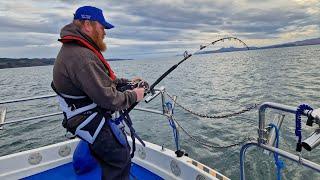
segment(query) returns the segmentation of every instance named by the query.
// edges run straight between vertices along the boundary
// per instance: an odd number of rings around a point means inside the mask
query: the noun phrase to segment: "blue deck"
[[[67,164],[63,165],[46,171],[41,173],[37,174],[24,178],[24,180],[58,180],[56,179],[62,180],[66,179],[71,180],[86,180],[90,179],[93,180],[100,179],[101,175],[100,176],[101,171],[100,167],[96,165],[96,168],[89,172],[84,174],[78,175],[74,172],[73,166],[71,162]],[[162,178],[146,169],[136,164],[132,163],[130,179],[134,180],[139,179],[158,180],[162,180]]]

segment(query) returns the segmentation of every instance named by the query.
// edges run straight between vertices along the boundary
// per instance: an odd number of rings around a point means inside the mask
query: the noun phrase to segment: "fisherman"
[[[58,95],[60,106],[64,113],[64,117],[63,126],[69,131],[88,142],[92,155],[96,158],[100,165],[102,170],[102,179],[129,179],[129,174],[131,165],[130,148],[127,142],[123,142],[114,131],[114,126],[110,125],[112,114],[117,111],[126,109],[136,102],[141,101],[144,96],[145,88],[135,88],[131,90],[120,91],[116,88],[125,84],[131,81],[123,78],[117,78],[115,74],[108,63],[104,58],[101,52],[105,51],[107,47],[103,40],[106,34],[105,29],[112,29],[114,26],[106,21],[104,17],[101,9],[90,6],[84,6],[77,9],[75,13],[73,22],[62,28],[59,41],[63,43],[54,65],[53,72],[53,81],[52,86]],[[120,136],[124,136],[121,131]]]

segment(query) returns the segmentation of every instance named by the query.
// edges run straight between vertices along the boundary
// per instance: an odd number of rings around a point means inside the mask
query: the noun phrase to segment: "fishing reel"
[[[127,83],[121,86],[117,87],[117,90],[123,92],[127,90],[132,90],[136,88],[143,88],[146,90],[144,91],[149,91],[150,86],[149,86],[148,82],[147,82],[143,80],[136,80],[134,81],[130,81]]]

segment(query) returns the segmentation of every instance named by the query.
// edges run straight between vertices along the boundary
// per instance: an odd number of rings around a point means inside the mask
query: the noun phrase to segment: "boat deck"
[[[64,180],[64,179],[71,180],[81,180],[96,179],[100,179],[101,175],[101,171],[100,167],[96,164],[95,168],[88,172],[80,175],[76,174],[73,168],[72,162],[46,171],[30,176],[22,179],[27,180],[44,180],[42,179],[51,180],[57,180],[55,179]],[[130,175],[130,179],[133,180],[141,179],[156,180],[162,180],[162,178],[153,173],[146,169],[134,163],[132,163],[132,165]]]

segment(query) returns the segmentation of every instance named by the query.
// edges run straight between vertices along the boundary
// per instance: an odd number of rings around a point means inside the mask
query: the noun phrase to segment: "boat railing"
[[[169,103],[171,105],[169,106],[168,107],[168,102],[166,101],[166,97],[167,93],[165,87],[162,86],[162,87],[154,89],[154,93],[150,95],[145,98],[145,102],[148,103],[150,102],[158,96],[161,95],[161,103],[162,111],[154,109],[139,107],[135,107],[133,110],[139,111],[156,114],[165,116],[168,120],[173,130],[174,135],[173,135],[176,147],[176,153],[178,157],[184,156],[184,152],[180,150],[179,131],[176,127],[175,123],[173,120],[173,109],[175,104],[176,96],[173,96],[174,98],[173,102]],[[64,113],[60,112],[57,112],[39,115],[37,116],[22,118],[21,119],[5,121],[6,117],[6,113],[7,111],[6,107],[0,107],[0,130],[2,130],[3,129],[5,125],[13,124],[22,122],[35,120],[42,119],[53,116],[61,115]],[[44,95],[24,98],[9,100],[0,101],[0,105],[3,105],[13,103],[20,103],[20,102],[36,100],[42,99],[53,98],[57,96],[58,95],[52,94],[48,94],[50,95]],[[68,137],[67,133],[65,137]]]
[[[63,113],[61,112],[57,112],[45,114],[40,115],[31,117],[23,118],[15,120],[6,121],[6,116],[7,108],[5,107],[0,107],[0,128],[3,128],[4,125],[12,124],[27,121],[35,120],[53,116],[60,115]],[[139,111],[141,111],[160,115],[169,116],[166,112],[167,112],[164,104],[165,102],[165,88],[163,87],[159,87],[161,88],[155,89],[155,94],[146,98],[147,100],[145,101],[149,102],[154,99],[154,98],[160,94],[161,94],[162,104],[162,106],[163,110],[161,111],[154,109],[145,108],[139,107],[134,108],[134,110]],[[57,96],[56,94],[48,94],[50,95],[45,95],[30,97],[17,99],[7,100],[0,101],[0,105],[2,105],[14,103],[20,103],[20,102],[36,100],[43,99],[53,98]]]
[[[271,102],[266,102],[259,106],[259,121],[258,136],[258,140],[249,142],[243,145],[240,152],[240,179],[243,180],[245,179],[245,165],[244,167],[245,159],[245,154],[247,149],[252,146],[256,146],[265,150],[269,152],[275,153],[281,156],[290,160],[298,163],[303,166],[308,167],[320,173],[320,165],[307,159],[303,159],[301,152],[297,155],[281,149],[277,147],[274,147],[274,139],[270,138],[274,135],[272,129],[266,123],[266,110],[271,109],[280,111],[288,113],[297,114],[297,108],[295,107],[285,105]],[[301,114],[317,124],[320,122],[320,118],[319,111],[316,112],[312,110],[304,110]],[[320,138],[312,138],[314,146],[313,148],[320,144]],[[282,121],[283,117],[278,119],[278,121]],[[281,124],[281,122],[277,124]]]
[[[298,155],[291,153],[287,151],[274,146],[275,136],[275,132],[273,128],[266,124],[266,110],[269,109],[277,110],[283,112],[295,114],[297,113],[297,108],[295,107],[285,105],[271,102],[267,102],[259,105],[259,118],[258,139],[254,141],[253,140],[246,143],[241,147],[240,154],[240,179],[243,180],[245,179],[245,168],[244,164],[245,160],[245,155],[248,148],[252,146],[256,146],[268,152],[275,153],[281,156],[290,160],[298,163],[303,166],[308,167],[320,173],[320,165],[307,159],[303,158],[301,153]],[[145,108],[139,107],[134,108],[134,110],[161,115],[165,116],[169,121],[170,125],[173,129],[175,145],[176,145],[176,154],[178,158],[184,155],[184,153],[180,148],[179,136],[179,132],[174,120],[173,114],[173,110],[176,102],[177,96],[169,97],[173,101],[169,104],[166,100],[167,93],[164,87],[159,87],[161,88],[155,89],[155,93],[145,98],[145,100],[147,103],[151,101],[158,96],[161,95],[161,101],[162,111],[154,109]],[[16,120],[5,121],[6,115],[6,108],[0,108],[0,130],[5,125],[27,121],[29,121],[62,114],[62,112],[58,112],[29,117]],[[57,96],[53,94],[46,95],[10,100],[0,101],[0,105],[15,103],[40,99],[52,98]],[[305,110],[301,112],[302,116],[308,117],[308,121],[312,121],[311,126],[313,122],[314,123],[320,125],[320,111]],[[310,150],[311,150],[320,144],[320,134],[320,129],[317,129],[319,133],[314,133],[316,138],[308,138],[311,143],[313,144]],[[275,120],[275,122],[280,129],[284,116],[278,116]]]

